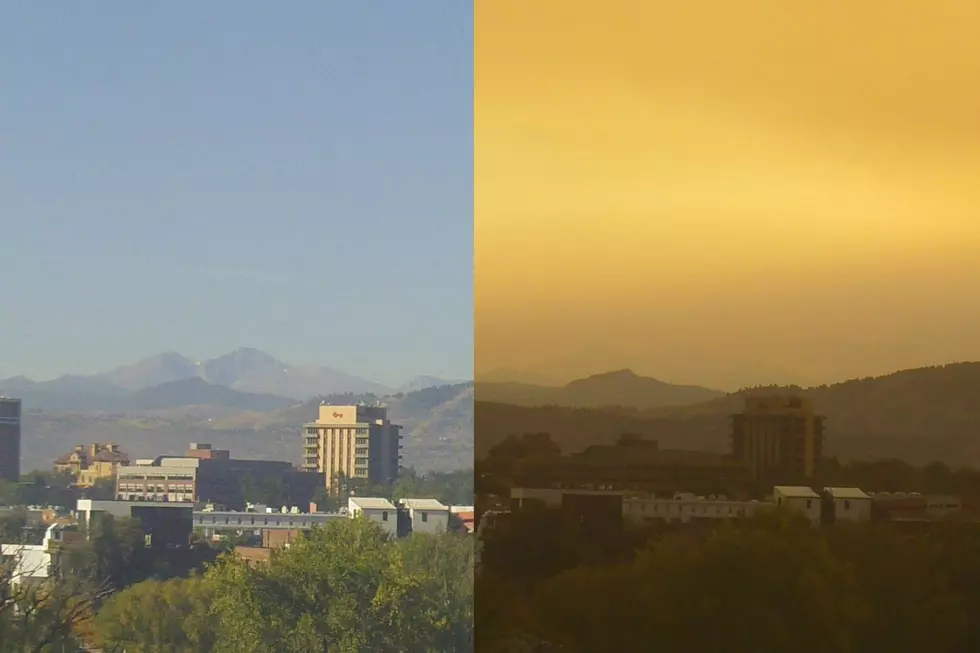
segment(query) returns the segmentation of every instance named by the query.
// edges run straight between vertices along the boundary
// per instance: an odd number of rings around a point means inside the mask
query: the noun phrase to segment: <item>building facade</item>
[[[20,398],[0,397],[0,480],[15,482],[19,481],[20,477],[21,437],[21,424],[22,406]]]
[[[698,496],[691,493],[678,493],[671,497],[625,497],[623,503],[624,518],[634,522],[645,523],[662,521],[688,523],[704,520],[720,520],[751,516],[764,509],[773,507],[771,502],[752,500],[744,501],[732,500],[724,496]]]
[[[362,516],[370,521],[377,523],[386,534],[393,538],[398,536],[398,508],[388,500],[384,498],[360,497],[349,497],[348,502],[348,513],[352,519]]]
[[[76,509],[79,526],[89,537],[92,533],[92,527],[105,516],[138,520],[149,546],[163,548],[189,545],[193,526],[193,513],[194,507],[193,503],[163,502],[102,501],[87,499],[78,499]]]
[[[821,498],[812,488],[803,486],[774,486],[773,491],[773,499],[776,505],[801,511],[813,525],[818,525],[822,523],[823,509]]]
[[[197,501],[198,459],[172,458],[160,457],[147,464],[140,460],[136,464],[118,467],[116,479],[116,499],[122,501],[146,501],[181,503]]]
[[[790,396],[747,397],[743,412],[732,416],[731,446],[733,458],[749,467],[753,478],[758,481],[812,478],[823,451],[824,431],[824,418],[815,414],[809,399]]]
[[[405,531],[411,533],[440,534],[449,532],[450,507],[434,499],[418,499],[406,498],[399,501],[400,513],[405,515],[406,526]]]
[[[372,485],[388,484],[396,479],[400,470],[401,426],[390,423],[385,406],[352,405],[348,406],[320,405],[318,418],[315,422],[304,425],[304,447],[303,470],[324,474],[326,489],[335,490],[338,484],[348,479]]]
[[[700,451],[661,449],[656,441],[623,435],[615,445],[593,445],[581,452],[549,459],[529,459],[518,463],[514,472],[516,484],[528,487],[547,487],[573,489],[632,491],[671,496],[675,491],[692,491],[704,494],[740,494],[748,491],[751,481],[747,466],[717,453]]]
[[[248,492],[253,491],[263,492],[263,488],[274,486],[280,490],[282,500],[292,504],[304,504],[309,502],[316,490],[323,483],[321,475],[301,472],[285,461],[250,460],[219,457],[212,458],[191,456],[175,457],[162,456],[150,461],[139,461],[135,464],[117,468],[115,499],[125,501],[209,502],[237,510],[242,510],[250,499]]]
[[[93,443],[88,446],[78,445],[70,453],[55,460],[54,469],[57,472],[70,474],[74,479],[76,487],[86,488],[91,487],[99,480],[115,478],[117,470],[120,466],[128,465],[130,461],[128,455],[121,451],[116,444]]]
[[[852,487],[826,487],[824,491],[825,521],[832,522],[841,522],[845,521],[858,522],[870,521],[872,517],[872,504],[870,496],[858,488]]]

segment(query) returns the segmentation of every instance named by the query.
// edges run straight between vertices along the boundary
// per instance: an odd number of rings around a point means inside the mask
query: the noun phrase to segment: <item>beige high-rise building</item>
[[[327,488],[333,490],[340,476],[374,485],[391,483],[397,478],[400,464],[401,426],[393,424],[388,420],[386,407],[379,405],[372,406],[362,405],[344,406],[320,405],[318,421],[304,425],[304,447],[303,470],[325,474]]]
[[[793,396],[757,396],[746,398],[744,412],[732,416],[731,445],[734,458],[750,466],[754,479],[769,479],[773,473],[779,478],[787,476],[800,480],[813,477],[817,463],[823,454],[824,432],[824,417],[815,414],[809,399]]]

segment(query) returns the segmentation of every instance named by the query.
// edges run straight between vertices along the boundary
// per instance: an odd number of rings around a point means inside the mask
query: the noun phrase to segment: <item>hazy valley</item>
[[[476,454],[481,457],[497,442],[510,434],[549,432],[566,452],[580,450],[591,444],[612,442],[620,433],[635,433],[660,440],[662,447],[724,451],[728,448],[729,415],[740,410],[747,393],[791,391],[810,397],[817,412],[827,417],[826,452],[843,460],[900,458],[919,465],[938,460],[954,466],[980,466],[980,363],[961,363],[901,371],[885,376],[852,380],[830,385],[807,388],[754,388],[670,407],[656,396],[647,396],[643,402],[621,403],[619,407],[609,407],[608,386],[615,381],[624,397],[634,396],[628,386],[654,388],[649,380],[623,373],[594,377],[604,389],[589,398],[587,394],[570,399],[558,389],[524,384],[477,384],[476,419],[480,425]]]
[[[405,426],[405,464],[422,471],[470,468],[474,453],[481,455],[509,433],[548,432],[568,452],[611,440],[628,431],[658,439],[664,447],[725,451],[728,445],[728,416],[740,409],[746,393],[790,390],[811,397],[817,410],[828,418],[826,451],[844,460],[897,457],[919,464],[933,461],[980,466],[980,363],[963,363],[902,371],[889,375],[809,388],[756,388],[730,394],[704,387],[675,385],[623,370],[590,376],[558,387],[508,381],[503,374],[497,381],[461,382],[422,376],[395,390],[328,368],[294,368],[256,350],[241,350],[201,364],[170,353],[103,374],[37,383],[21,378],[0,381],[0,393],[23,397],[25,404],[23,451],[25,469],[44,468],[75,444],[116,441],[133,456],[181,453],[193,440],[231,449],[238,457],[299,460],[301,424],[314,420],[320,402],[384,401],[392,420]],[[473,432],[475,418],[481,426],[475,450]]]
[[[54,458],[80,443],[115,442],[134,457],[182,453],[190,442],[208,442],[233,451],[238,457],[300,461],[300,426],[315,419],[319,402],[385,401],[391,419],[405,427],[405,464],[421,470],[451,470],[472,466],[473,383],[420,376],[395,389],[327,367],[292,367],[259,350],[241,349],[210,361],[196,362],[175,353],[165,353],[116,370],[89,376],[67,376],[40,383],[20,376],[0,381],[0,394],[20,397],[24,402],[22,455],[24,470],[49,468]]]

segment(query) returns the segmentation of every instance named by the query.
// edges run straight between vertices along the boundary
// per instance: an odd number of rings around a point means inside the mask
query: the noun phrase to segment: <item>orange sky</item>
[[[980,3],[975,0],[766,0],[661,2],[657,0],[476,0],[475,177],[476,374],[500,368],[518,368],[568,377],[624,367],[669,381],[700,383],[725,388],[761,382],[820,382],[934,363],[980,359],[980,26]]]

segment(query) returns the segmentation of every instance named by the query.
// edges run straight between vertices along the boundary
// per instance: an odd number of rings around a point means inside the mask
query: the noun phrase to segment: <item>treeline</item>
[[[393,541],[375,524],[363,519],[341,520],[302,536],[288,548],[274,551],[269,564],[251,569],[230,553],[219,555],[208,546],[164,550],[147,548],[138,522],[105,518],[94,523],[91,539],[69,543],[52,564],[52,576],[45,582],[18,585],[13,565],[0,565],[0,652],[56,653],[92,645],[107,653],[331,653],[335,651],[446,653],[473,651],[473,539],[459,535],[418,535]]]
[[[148,579],[186,576],[216,559],[216,553],[209,548],[151,550],[147,547],[142,529],[136,521],[107,517],[94,522],[89,539],[71,539],[69,534],[50,560],[27,554],[19,567],[16,552],[10,552],[0,564],[0,652],[58,653],[63,650],[73,650],[88,639],[93,616],[102,602],[116,592]],[[46,527],[28,524],[22,512],[13,512],[0,517],[0,531],[7,546],[41,544]]]
[[[417,535],[392,542],[377,525],[362,519],[351,519],[317,529],[285,549],[274,551],[269,564],[250,569],[227,553],[203,573],[186,579],[150,580],[129,587],[106,601],[91,623],[92,641],[106,652],[149,653],[331,653],[335,651],[371,651],[375,653],[451,653],[473,650],[473,540],[453,534],[434,536]]]
[[[753,651],[792,651],[802,653],[861,653],[880,650],[892,653],[964,653],[980,650],[980,528],[973,523],[951,522],[913,528],[885,522],[839,524],[827,529],[813,528],[800,514],[777,510],[707,528],[666,528],[655,534],[583,532],[581,526],[550,510],[538,509],[517,514],[508,527],[487,534],[476,586],[476,627],[478,651],[510,651],[533,644],[573,653],[604,653],[608,651],[656,651],[666,653],[739,653]]]
[[[101,479],[91,488],[84,489],[72,487],[73,479],[70,474],[47,471],[34,471],[22,475],[17,483],[0,479],[0,506],[57,506],[73,508],[78,498],[87,498],[104,500],[114,498],[115,479]]]

